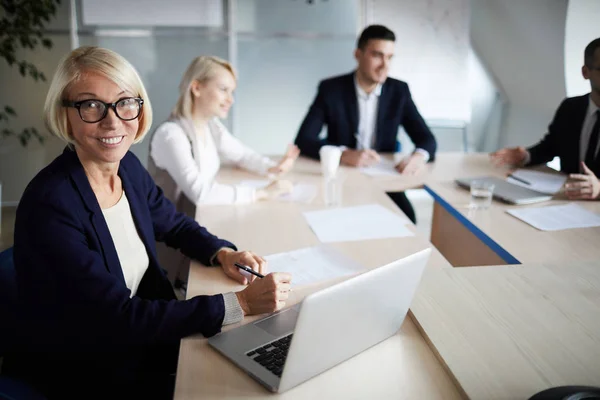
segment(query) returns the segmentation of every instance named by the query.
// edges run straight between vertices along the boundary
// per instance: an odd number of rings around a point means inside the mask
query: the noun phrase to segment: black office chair
[[[14,339],[14,330],[16,318],[15,312],[16,306],[16,274],[13,259],[13,249],[10,248],[0,253],[0,319],[2,328],[0,328],[0,358],[9,351]],[[43,396],[26,384],[14,379],[0,374],[0,400],[46,400]]]
[[[529,400],[600,400],[600,388],[587,386],[561,386],[559,387],[549,388],[532,396]]]
[[[16,279],[13,258],[13,249],[10,248],[0,253],[0,321],[2,321],[0,332],[0,356],[8,350],[9,344],[12,340],[13,331],[15,319],[16,285]]]

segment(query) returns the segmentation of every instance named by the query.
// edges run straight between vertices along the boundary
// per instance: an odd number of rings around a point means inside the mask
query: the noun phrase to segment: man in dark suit
[[[341,164],[357,167],[369,166],[380,161],[377,152],[393,152],[397,150],[397,138],[399,126],[402,125],[415,145],[417,149],[397,165],[398,171],[404,174],[412,175],[420,173],[428,161],[433,161],[437,145],[434,137],[416,108],[406,83],[387,76],[390,63],[394,54],[395,36],[392,31],[382,25],[372,25],[364,29],[357,42],[357,48],[354,54],[358,64],[357,69],[351,73],[327,79],[320,83],[317,95],[306,116],[297,135],[295,142],[305,156],[318,159],[320,148],[324,145],[342,146]],[[416,222],[414,210],[403,192],[388,194],[412,221]],[[327,137],[323,139],[318,138],[323,125],[327,125]]]
[[[562,172],[568,174],[573,181],[566,184],[566,193],[570,199],[597,199],[600,195],[600,155],[598,151],[600,128],[600,37],[588,44],[584,52],[584,64],[582,68],[582,74],[584,78],[590,81],[591,92],[583,96],[574,97],[565,99],[558,108],[545,136],[540,142],[530,148],[518,147],[501,149],[491,154],[492,161],[500,165],[524,166],[542,164],[551,160],[556,156],[560,157]]]

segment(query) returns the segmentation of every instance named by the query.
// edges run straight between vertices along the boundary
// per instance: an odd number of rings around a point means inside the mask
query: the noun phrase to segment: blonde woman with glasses
[[[132,144],[141,141],[151,125],[152,109],[145,89],[135,69],[121,56],[109,50],[95,47],[82,47],[68,54],[60,63],[51,83],[45,104],[44,116],[48,130],[68,144],[65,150],[30,182],[20,201],[15,221],[14,256],[18,290],[18,339],[4,359],[3,373],[27,382],[50,399],[85,398],[169,399],[173,397],[174,377],[180,339],[192,334],[215,335],[223,325],[240,321],[244,315],[271,312],[282,308],[288,295],[291,275],[283,273],[274,273],[248,283],[233,263],[241,263],[265,274],[266,264],[261,257],[249,251],[238,251],[233,244],[211,234],[192,219],[178,212],[157,186],[137,158],[129,150]],[[157,259],[155,241],[165,242],[206,265],[218,265],[231,278],[249,286],[240,292],[195,297],[179,302]]]
[[[179,98],[169,120],[158,127],[151,139],[148,169],[158,186],[162,188],[166,197],[174,203],[179,211],[194,218],[197,204],[248,204],[256,201],[272,199],[291,191],[292,185],[289,181],[276,179],[266,188],[262,189],[219,183],[215,179],[222,163],[229,163],[257,174],[278,178],[290,170],[299,154],[299,149],[293,145],[289,146],[286,154],[278,163],[253,151],[230,133],[220,120],[226,118],[234,101],[233,96],[236,85],[236,74],[231,65],[218,57],[201,56],[194,59],[188,67],[179,85]],[[184,288],[190,261],[164,245],[158,245],[159,257],[177,288]]]

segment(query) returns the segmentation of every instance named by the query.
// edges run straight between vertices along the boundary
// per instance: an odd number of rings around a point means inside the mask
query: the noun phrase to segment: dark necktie
[[[593,127],[587,149],[585,159],[585,163],[588,168],[595,170],[595,164],[596,154],[595,154],[598,143],[600,132],[600,110],[597,110],[595,114],[596,114],[596,121]]]

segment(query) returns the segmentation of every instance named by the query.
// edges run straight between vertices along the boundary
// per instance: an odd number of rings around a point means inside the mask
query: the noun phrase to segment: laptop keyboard
[[[246,355],[270,371],[276,376],[281,377],[281,376],[293,334],[290,334],[286,336],[255,349],[246,353]]]

